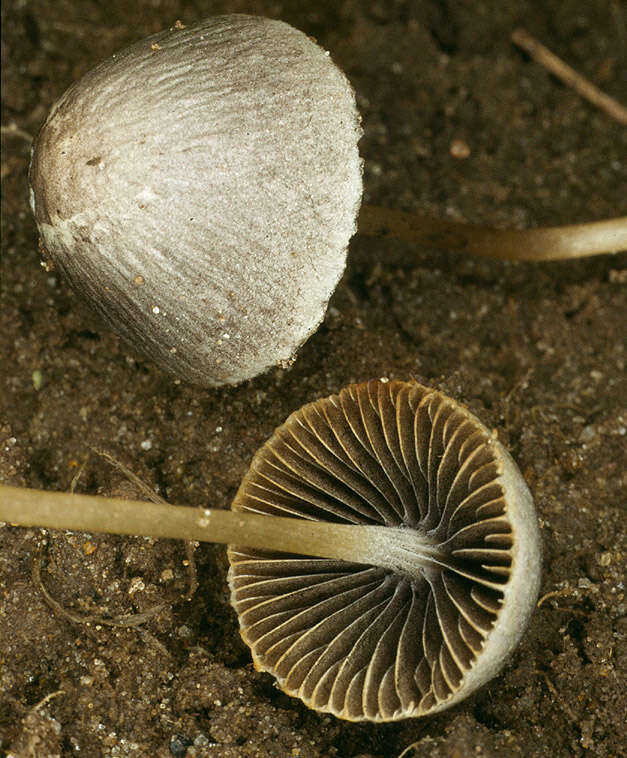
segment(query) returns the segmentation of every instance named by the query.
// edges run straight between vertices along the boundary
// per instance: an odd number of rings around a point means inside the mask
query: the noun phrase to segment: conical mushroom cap
[[[234,510],[383,527],[374,556],[365,536],[363,562],[349,562],[229,546],[229,581],[243,639],[251,648],[256,668],[274,674],[284,692],[302,699],[308,706],[350,720],[388,721],[433,713],[460,701],[497,673],[520,638],[535,605],[540,581],[540,540],[532,497],[510,455],[475,417],[449,397],[415,383],[373,381],[347,387],[337,395],[309,404],[293,414],[257,453],[232,505]]]
[[[54,106],[35,143],[30,172],[32,206],[47,256],[66,274],[76,291],[126,340],[172,374],[202,386],[240,382],[290,358],[322,320],[328,300],[344,270],[347,243],[354,232],[362,188],[361,167],[357,146],[361,133],[352,87],[324,50],[304,34],[279,21],[243,15],[214,17],[193,26],[172,29],[141,41],[103,62],[71,87]]]

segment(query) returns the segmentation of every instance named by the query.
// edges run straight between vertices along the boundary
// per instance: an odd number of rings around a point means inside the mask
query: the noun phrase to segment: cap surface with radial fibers
[[[161,33],[137,43],[106,60],[69,88],[54,106],[35,142],[30,169],[31,203],[45,251],[78,292],[116,333],[170,373],[194,384],[213,385],[241,382],[293,357],[300,346],[321,322],[330,296],[344,270],[347,245],[355,230],[362,189],[361,165],[357,144],[362,133],[353,90],[345,76],[325,51],[303,33],[280,21],[244,15],[227,15]]]

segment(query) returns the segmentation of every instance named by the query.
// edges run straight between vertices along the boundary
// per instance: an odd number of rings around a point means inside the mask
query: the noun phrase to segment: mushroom
[[[532,497],[510,455],[489,431],[463,407],[441,393],[414,382],[376,380],[344,388],[339,394],[311,403],[292,414],[256,454],[229,511],[205,510],[0,487],[0,519],[18,524],[190,539],[228,543],[230,597],[239,618],[241,635],[251,649],[256,668],[273,674],[283,690],[313,708],[349,720],[389,721],[435,713],[460,701],[496,674],[520,638],[534,608],[539,588],[541,564],[539,530]]]
[[[208,386],[242,382],[276,365],[289,365],[300,346],[319,325],[345,265],[347,245],[354,232],[362,194],[361,160],[357,149],[361,131],[352,87],[328,54],[303,33],[280,21],[244,15],[215,16],[188,28],[181,25],[141,41],[106,60],[69,88],[53,107],[34,144],[30,169],[31,201],[46,259],[63,271],[73,287],[117,334],[168,372],[190,383]],[[593,254],[627,247],[627,218],[552,230],[498,231],[413,216],[400,211],[364,206],[358,219],[361,233],[397,237],[433,247],[445,247],[498,258],[539,260]]]
[[[353,233],[362,190],[361,165],[357,144],[361,132],[353,92],[345,76],[310,38],[283,22],[245,15],[214,16],[194,26],[175,28],[141,41],[100,64],[68,89],[52,109],[35,142],[30,169],[31,201],[46,257],[65,274],[74,288],[116,333],[167,371],[191,383],[210,386],[243,381],[275,365],[289,363],[301,343],[317,328],[345,265],[346,248]]]

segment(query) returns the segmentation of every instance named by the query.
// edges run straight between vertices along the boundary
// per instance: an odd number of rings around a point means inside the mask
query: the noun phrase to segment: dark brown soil
[[[413,744],[404,755],[431,758],[478,756],[625,756],[626,671],[624,562],[625,544],[627,389],[625,376],[626,258],[620,255],[555,264],[504,264],[361,238],[353,240],[346,274],[331,302],[327,318],[288,371],[278,369],[241,386],[205,391],[174,382],[103,329],[74,296],[62,278],[41,268],[26,179],[30,141],[55,98],[94,63],[130,42],[173,24],[224,11],[254,12],[282,18],[316,37],[350,75],[364,120],[367,201],[501,225],[540,225],[599,219],[627,212],[627,131],[546,73],[510,43],[512,29],[523,26],[609,93],[624,101],[627,88],[625,5],[607,0],[534,0],[342,2],[184,2],[180,0],[8,0],[3,3],[2,259],[0,481],[43,488],[98,493],[142,493],[93,448],[106,450],[172,503],[227,507],[254,452],[291,410],[355,381],[381,376],[418,379],[455,396],[495,430],[512,452],[535,494],[545,544],[544,594],[524,639],[502,674],[472,698],[438,717],[383,726],[346,723],[308,710],[279,691],[269,676],[255,672],[227,598],[225,550],[202,544],[195,552],[199,586],[191,600],[183,599],[189,580],[184,546],[175,542],[51,532],[0,528],[0,754],[23,757],[54,756],[392,758]],[[141,614],[162,603],[163,608],[138,627],[80,623],[77,617]],[[51,608],[33,571],[40,563],[43,586],[69,613]]]

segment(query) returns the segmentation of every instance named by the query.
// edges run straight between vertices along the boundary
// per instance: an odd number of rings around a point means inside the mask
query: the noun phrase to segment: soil
[[[627,213],[627,130],[548,74],[510,42],[512,29],[525,28],[604,90],[623,102],[627,91],[626,14],[622,3],[593,0],[331,2],[212,2],[172,0],[8,0],[2,3],[2,227],[0,481],[20,486],[144,497],[141,487],[96,450],[107,452],[169,502],[227,508],[255,451],[292,410],[354,382],[376,377],[416,378],[457,398],[494,429],[515,457],[535,496],[544,539],[543,597],[522,642],[500,675],[471,698],[436,717],[383,725],[347,723],[309,710],[277,689],[271,676],[255,672],[227,597],[225,549],[203,544],[193,553],[199,586],[189,600],[190,558],[179,542],[2,527],[0,531],[0,754],[25,757],[64,756],[356,758],[491,756],[591,756],[607,758],[627,755],[624,715],[627,705],[624,584],[627,402],[625,325],[627,311],[625,254],[549,264],[501,263],[359,237],[352,241],[346,273],[331,301],[326,319],[289,369],[277,369],[239,386],[205,390],[175,382],[108,332],[78,300],[62,277],[41,267],[36,228],[28,207],[29,143],[56,97],[99,60],[151,32],[220,12],[252,12],[280,18],[316,37],[352,79],[363,118],[366,201],[494,225],[535,226],[601,219]]]

